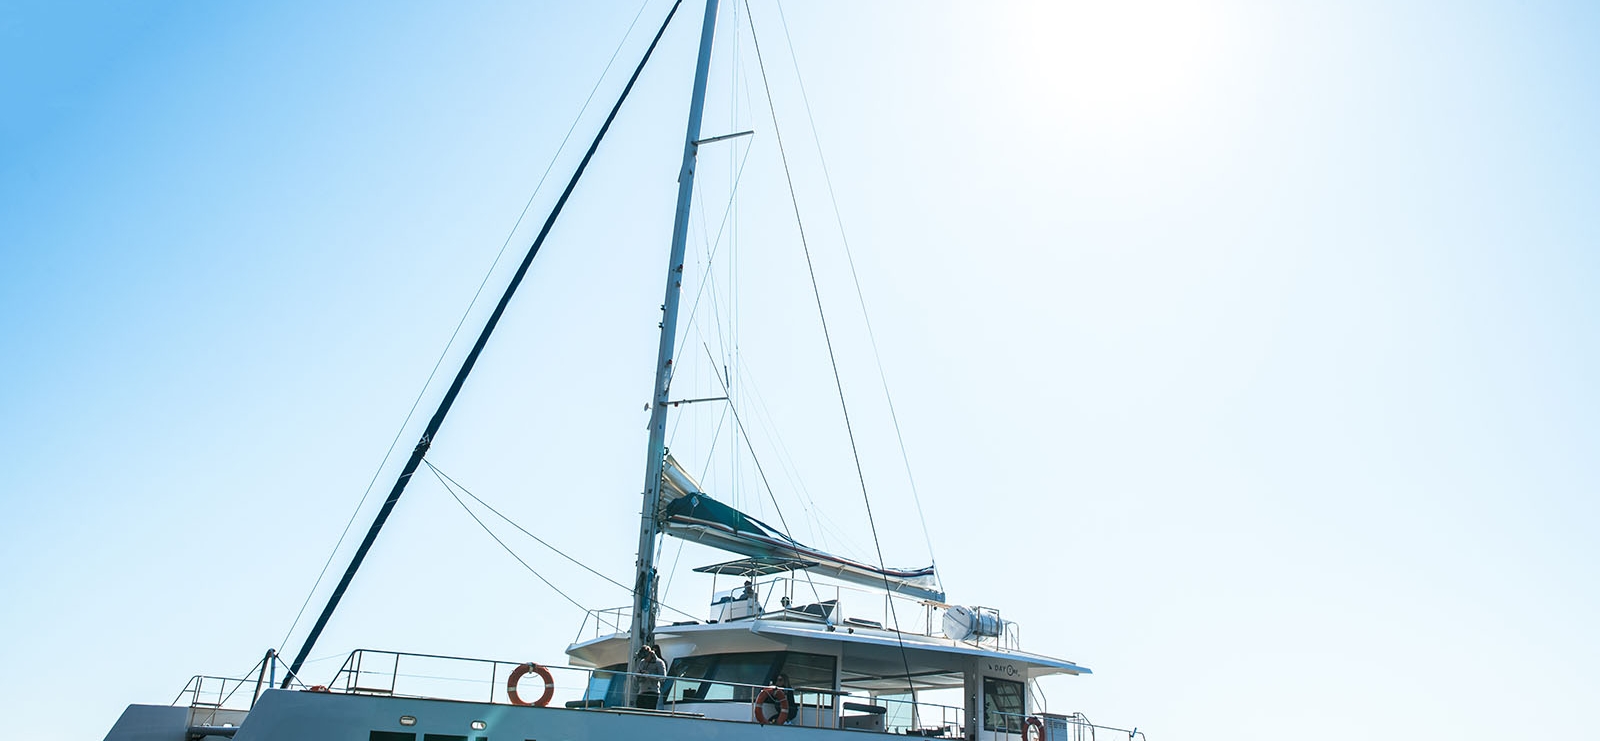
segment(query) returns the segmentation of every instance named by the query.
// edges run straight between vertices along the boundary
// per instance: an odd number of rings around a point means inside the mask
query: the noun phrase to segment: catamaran
[[[713,496],[666,449],[667,413],[679,403],[670,397],[690,213],[699,147],[736,135],[704,137],[701,124],[719,2],[705,2],[681,167],[656,360],[632,605],[590,613],[562,664],[357,649],[325,685],[303,676],[306,659],[381,529],[424,459],[441,424],[565,203],[682,2],[677,0],[517,270],[298,654],[289,660],[270,650],[247,677],[195,677],[172,705],[131,704],[105,737],[106,741],[352,741],[556,741],[602,739],[843,739],[869,734],[991,741],[1020,738],[1076,741],[1104,733],[1143,737],[1140,732],[1091,724],[1082,714],[1050,713],[1036,684],[1042,676],[1090,674],[1075,662],[1022,650],[1019,627],[995,608],[951,602],[932,567],[894,568],[817,549]],[[738,556],[693,570],[711,577],[706,612],[663,624],[655,555],[664,534]]]

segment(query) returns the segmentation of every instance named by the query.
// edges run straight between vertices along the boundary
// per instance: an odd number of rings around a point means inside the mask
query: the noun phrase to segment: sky
[[[674,397],[713,396],[728,365],[762,473],[707,404],[678,414],[669,444],[715,494],[818,545],[872,557],[862,480],[889,564],[937,563],[951,602],[999,607],[1029,650],[1082,662],[1095,674],[1046,680],[1050,708],[1165,739],[1344,738],[1357,728],[1424,737],[1586,736],[1599,650],[1599,377],[1600,12],[1592,4],[1477,2],[770,3],[724,4],[704,130],[756,133],[703,151],[684,300],[704,295],[682,335]],[[0,486],[0,704],[17,736],[102,735],[128,703],[168,703],[194,674],[242,675],[270,646],[294,653],[306,629],[296,616],[326,562],[339,569],[382,495],[425,419],[466,347],[448,343],[459,321],[471,335],[510,274],[667,9],[667,3],[106,3],[17,0],[0,11]],[[668,33],[557,224],[430,452],[429,461],[563,552],[624,583],[633,565],[649,391],[699,7],[689,3]],[[501,526],[508,543],[566,599],[501,550],[429,474],[403,497],[307,666],[309,677],[330,677],[357,647],[558,663],[589,609],[626,605],[629,595]],[[690,575],[667,590],[666,602],[697,613],[710,593]],[[662,558],[682,571],[721,557],[668,542]]]

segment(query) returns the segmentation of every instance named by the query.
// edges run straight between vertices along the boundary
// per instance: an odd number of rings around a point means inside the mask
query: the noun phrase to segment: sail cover
[[[807,570],[864,586],[887,589],[892,592],[942,602],[946,595],[939,589],[934,566],[910,569],[881,568],[817,550],[798,542],[769,525],[716,500],[699,490],[699,486],[669,455],[663,472],[662,513],[664,531],[670,535],[754,558],[800,559],[813,563]]]

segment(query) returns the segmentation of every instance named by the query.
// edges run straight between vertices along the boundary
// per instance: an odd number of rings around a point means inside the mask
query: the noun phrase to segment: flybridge
[[[699,484],[668,454],[663,469],[660,519],[666,534],[758,559],[798,559],[806,562],[809,571],[863,586],[885,589],[892,593],[941,602],[945,600],[934,566],[915,568],[891,568],[875,566],[821,551],[801,543],[767,524],[714,499],[702,491]]]

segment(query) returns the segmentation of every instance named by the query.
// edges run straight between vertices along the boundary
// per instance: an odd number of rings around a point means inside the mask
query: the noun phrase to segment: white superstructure
[[[232,679],[197,678],[175,706],[131,706],[106,741],[175,741],[204,738],[400,741],[456,741],[460,739],[753,739],[775,732],[794,739],[859,738],[858,733],[987,741],[1033,737],[1064,739],[1093,731],[1127,732],[1088,724],[1082,717],[1048,714],[1034,683],[1049,674],[1088,674],[1089,669],[1069,661],[1021,651],[1015,644],[1016,631],[959,640],[940,634],[947,614],[984,614],[978,609],[899,599],[871,618],[851,613],[851,604],[872,604],[875,596],[840,585],[827,586],[803,576],[804,565],[736,561],[703,570],[753,577],[729,590],[716,590],[710,618],[659,627],[655,637],[669,666],[657,709],[635,709],[626,681],[627,617],[621,610],[592,613],[594,635],[568,647],[569,665],[518,670],[519,662],[360,650],[352,653],[329,687],[271,690],[272,660],[258,669],[261,676]],[[795,595],[824,589],[828,600],[802,603]],[[515,674],[521,704],[515,701],[507,685]],[[785,687],[772,689],[779,674],[788,676]],[[729,604],[750,607],[742,615]]]

